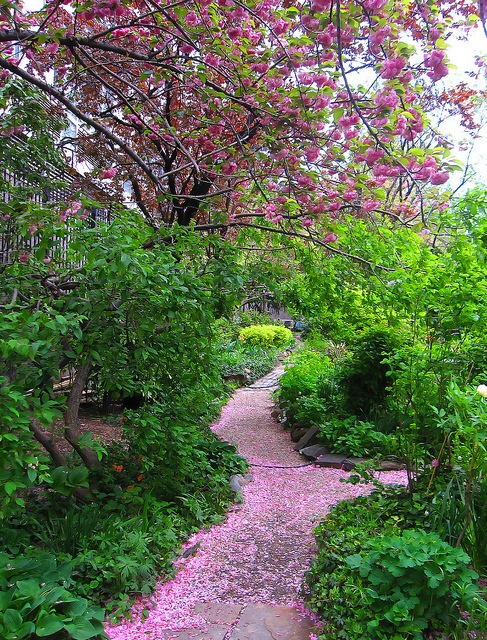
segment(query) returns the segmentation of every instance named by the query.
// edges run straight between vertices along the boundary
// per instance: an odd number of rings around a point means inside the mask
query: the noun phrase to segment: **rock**
[[[352,471],[350,470],[354,469],[357,464],[362,464],[366,462],[367,461],[363,458],[350,457],[350,458],[345,459],[342,464],[342,468],[347,471]]]
[[[195,614],[203,617],[208,624],[219,624],[232,625],[237,622],[242,611],[243,605],[235,604],[203,602],[205,603],[196,603],[193,610]]]
[[[297,427],[293,427],[291,430],[291,441],[296,442],[300,441],[303,436],[308,432],[308,428]]]
[[[298,441],[294,448],[295,451],[299,451],[304,448],[311,445],[316,444],[318,441],[319,427],[313,426],[307,430],[305,435]]]
[[[322,445],[317,444],[300,449],[299,453],[305,457],[310,460],[315,460],[328,453],[328,449]]]
[[[396,461],[383,460],[379,462],[379,467],[381,471],[395,471],[404,470],[406,467],[406,465],[397,461]]]
[[[230,487],[235,493],[242,494],[242,488],[244,484],[246,484],[242,475],[241,474],[237,474],[231,476],[229,481]]]
[[[182,558],[187,558],[196,554],[198,549],[201,545],[201,541],[200,541],[195,544],[184,551],[181,555]]]
[[[308,616],[299,615],[294,607],[270,605],[258,603],[249,603],[245,607],[240,617],[228,636],[229,640],[309,640],[311,633],[317,632],[314,623]],[[201,636],[197,634],[196,639],[200,640]]]
[[[325,453],[315,460],[316,465],[330,468],[334,468],[341,469],[344,462],[347,458],[347,456],[338,454],[331,454]]]
[[[272,411],[271,410],[271,415],[272,419],[276,422],[280,422],[281,415],[281,410],[277,408]]]

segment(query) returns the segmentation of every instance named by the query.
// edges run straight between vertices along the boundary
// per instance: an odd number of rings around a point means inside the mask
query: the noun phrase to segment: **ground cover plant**
[[[307,577],[310,605],[321,614],[324,624],[323,639],[330,635],[351,640],[381,638],[457,638],[478,637],[475,633],[487,629],[487,605],[477,584],[478,574],[471,569],[471,560],[464,551],[445,542],[432,529],[432,524],[426,503],[417,497],[413,499],[404,488],[391,491],[378,491],[370,496],[343,503],[333,509],[328,517],[317,528],[316,533],[319,550],[316,560]]]

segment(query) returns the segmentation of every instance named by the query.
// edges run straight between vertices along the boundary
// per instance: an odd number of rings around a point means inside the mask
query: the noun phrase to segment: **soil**
[[[122,439],[122,434],[120,426],[120,420],[122,416],[112,415],[109,424],[106,420],[106,417],[101,416],[95,405],[90,403],[85,403],[80,407],[79,418],[79,429],[82,434],[90,432],[97,439],[103,442],[108,443]],[[63,454],[71,451],[72,449],[68,442],[61,436],[63,424],[61,420],[54,422],[53,430],[54,438]]]

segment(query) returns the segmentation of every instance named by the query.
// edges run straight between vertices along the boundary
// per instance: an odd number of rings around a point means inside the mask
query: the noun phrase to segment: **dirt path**
[[[303,465],[303,459],[293,449],[289,434],[271,419],[272,398],[271,388],[246,388],[238,390],[223,410],[219,422],[212,428],[222,439],[235,443],[239,451],[251,464],[250,473],[253,479],[245,486],[243,503],[236,505],[223,523],[193,536],[185,546],[186,550],[199,542],[196,554],[178,562],[178,571],[174,579],[159,586],[153,598],[154,603],[146,620],[123,624],[108,631],[113,640],[149,640],[184,637],[176,632],[185,629],[201,630],[193,635],[188,632],[187,638],[212,638],[217,636],[205,636],[202,630],[210,622],[204,611],[223,603],[240,606],[249,604],[291,606],[298,612],[303,610],[301,587],[314,552],[312,529],[337,501],[363,494],[365,488],[342,483],[340,479],[349,476],[345,471]],[[229,628],[237,621],[237,614],[225,621],[225,614],[213,621]],[[222,607],[221,612],[230,612],[229,607]]]

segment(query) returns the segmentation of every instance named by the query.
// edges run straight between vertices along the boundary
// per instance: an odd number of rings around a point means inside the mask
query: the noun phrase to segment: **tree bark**
[[[32,420],[30,423],[30,428],[34,434],[34,438],[44,447],[51,457],[56,467],[66,466],[66,460],[64,456],[57,445],[49,434],[45,432],[40,423],[36,420]]]
[[[92,469],[101,466],[96,452],[89,448],[80,446],[79,442],[81,435],[79,429],[79,424],[78,417],[82,394],[85,388],[92,366],[92,360],[90,356],[85,363],[78,368],[68,399],[67,408],[64,415],[65,432],[64,433],[66,439],[78,454],[88,469]]]

